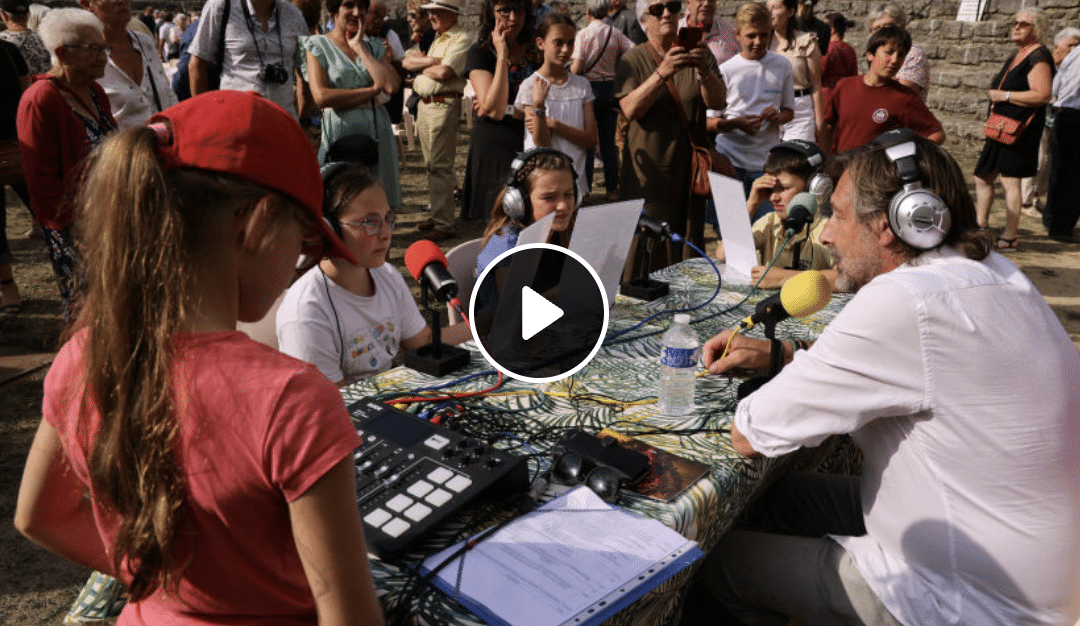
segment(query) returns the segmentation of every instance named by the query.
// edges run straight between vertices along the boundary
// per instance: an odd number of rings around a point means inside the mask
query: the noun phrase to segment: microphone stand
[[[409,351],[404,356],[404,365],[414,370],[434,376],[440,377],[467,366],[470,361],[470,354],[468,350],[459,347],[447,345],[441,342],[441,312],[434,297],[429,298],[429,288],[427,280],[421,280],[421,303],[423,307],[430,315],[430,324],[432,335],[432,343]]]
[[[777,322],[771,315],[763,319],[765,337],[770,340],[771,345],[769,366],[768,370],[757,374],[740,383],[737,389],[737,399],[741,400],[751,394],[776,376],[782,368],[784,355],[783,342],[776,339],[775,334]]]
[[[670,287],[667,283],[649,278],[649,269],[651,265],[651,250],[652,238],[645,232],[638,235],[637,249],[635,256],[643,261],[638,276],[620,284],[620,291],[623,295],[647,301],[651,301],[667,295]]]

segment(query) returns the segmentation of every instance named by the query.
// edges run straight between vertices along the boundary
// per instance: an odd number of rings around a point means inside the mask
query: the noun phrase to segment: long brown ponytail
[[[86,266],[86,300],[72,332],[86,328],[84,413],[92,405],[102,418],[91,443],[83,430],[82,441],[88,447],[89,471],[94,494],[117,514],[119,524],[112,553],[115,570],[130,575],[129,592],[132,601],[141,600],[161,586],[174,593],[194,547],[185,509],[188,492],[178,458],[177,390],[172,372],[172,341],[176,333],[189,327],[190,307],[197,297],[195,263],[205,247],[221,241],[226,221],[237,213],[224,209],[251,205],[269,192],[254,185],[214,173],[191,170],[163,171],[156,155],[156,134],[144,127],[134,127],[109,138],[92,156],[76,204],[79,213],[77,241]]]

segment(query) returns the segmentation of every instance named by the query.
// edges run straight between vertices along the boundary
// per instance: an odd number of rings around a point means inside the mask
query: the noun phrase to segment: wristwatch
[[[536,116],[542,118],[546,117],[546,107],[534,107],[533,111]]]

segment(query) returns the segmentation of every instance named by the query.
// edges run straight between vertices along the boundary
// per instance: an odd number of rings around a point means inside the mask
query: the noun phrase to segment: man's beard
[[[864,228],[860,228],[859,237],[859,250],[842,257],[833,246],[828,247],[833,260],[833,268],[837,270],[837,277],[835,282],[836,290],[844,292],[856,292],[881,273],[882,262],[879,250],[876,250],[870,232]]]

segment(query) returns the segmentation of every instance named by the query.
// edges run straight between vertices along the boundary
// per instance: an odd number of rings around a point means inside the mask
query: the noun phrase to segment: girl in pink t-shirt
[[[130,594],[118,624],[305,624],[325,621],[381,624],[355,496],[352,453],[360,442],[335,386],[314,368],[256,343],[234,329],[237,322],[260,320],[294,275],[301,252],[317,262],[324,254],[353,257],[321,218],[322,187],[317,161],[304,132],[287,112],[252,92],[216,91],[193,97],[109,138],[91,157],[76,204],[86,273],[81,311],[46,378],[42,420],[26,463],[15,518],[16,527],[36,543],[73,561],[119,578]]]

